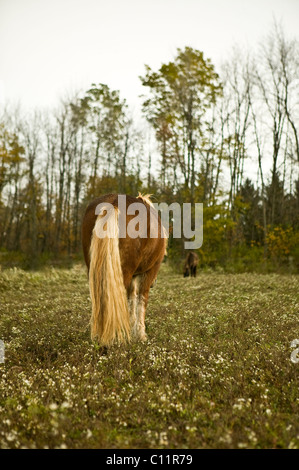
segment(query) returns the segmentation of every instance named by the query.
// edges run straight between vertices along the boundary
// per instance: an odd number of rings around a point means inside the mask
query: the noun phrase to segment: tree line
[[[28,115],[8,107],[2,110],[0,124],[0,263],[11,259],[13,253],[21,253],[28,266],[35,266],[42,259],[75,255],[80,252],[80,229],[83,212],[88,202],[99,195],[114,192],[137,195],[138,191],[153,194],[156,202],[204,202],[204,243],[199,252],[202,265],[231,267],[247,269],[262,265],[298,267],[299,180],[298,175],[299,152],[298,133],[299,109],[299,50],[297,41],[287,39],[279,26],[275,25],[254,54],[234,49],[218,72],[202,51],[187,47],[178,50],[173,60],[153,71],[148,65],[140,79],[143,86],[142,113],[148,125],[140,124],[140,119],[134,118],[126,102],[117,90],[111,90],[107,84],[93,84],[87,91],[62,101],[57,109],[45,112],[37,111]],[[168,257],[177,264],[184,255],[183,240],[173,239],[170,234]],[[151,132],[156,139],[150,142]]]

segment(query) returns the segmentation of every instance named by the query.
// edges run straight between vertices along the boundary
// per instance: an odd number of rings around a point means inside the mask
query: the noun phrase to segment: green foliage
[[[221,91],[219,79],[210,60],[205,60],[202,53],[187,46],[184,50],[178,49],[175,60],[161,66],[157,73],[153,71],[147,65],[145,77],[140,77],[143,86],[148,88],[150,95],[143,103],[143,110],[148,120],[154,126],[162,157],[162,183],[165,187],[166,169],[167,163],[179,167],[185,180],[185,184],[191,188],[191,196],[193,197],[195,178],[194,161],[196,148],[200,147],[204,121],[203,119],[206,112],[215,102]]]
[[[282,226],[276,226],[268,231],[266,239],[267,243],[269,257],[273,259],[277,264],[287,261],[295,255],[295,251],[298,246],[299,240],[299,233],[294,231],[292,227],[283,228]]]

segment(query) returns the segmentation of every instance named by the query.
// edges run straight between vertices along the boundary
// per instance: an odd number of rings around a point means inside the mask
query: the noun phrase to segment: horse
[[[92,308],[91,323],[91,340],[97,340],[102,346],[107,347],[116,342],[120,344],[130,341],[132,337],[145,341],[147,337],[145,330],[145,313],[148,302],[149,292],[156,280],[161,263],[166,253],[167,235],[157,211],[154,209],[149,195],[143,196],[139,193],[137,198],[127,195],[125,197],[125,212],[122,216],[125,223],[125,237],[120,237],[120,231],[119,217],[124,210],[118,207],[119,194],[107,194],[97,198],[90,203],[86,209],[82,224],[82,244],[85,262],[87,267]],[[133,238],[128,235],[128,225],[134,216],[128,214],[128,207],[137,202],[146,208],[146,217],[138,221],[139,228],[144,230],[145,236]],[[96,231],[103,222],[102,218],[104,214],[97,214],[96,208],[100,205],[105,213],[106,229],[109,225],[110,236],[99,238]],[[158,230],[155,238],[150,238],[150,218],[151,212],[155,214]]]
[[[189,277],[189,274],[191,274],[191,277],[196,277],[196,275],[197,265],[199,260],[198,255],[194,252],[189,252],[187,255],[184,266],[184,277]]]

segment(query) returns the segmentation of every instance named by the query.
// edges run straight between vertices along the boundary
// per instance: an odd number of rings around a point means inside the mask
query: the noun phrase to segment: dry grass
[[[89,321],[91,308],[85,270],[79,265],[70,270],[51,269],[31,273],[20,270],[7,270],[0,272],[0,337],[6,344],[6,360],[0,367],[0,448],[175,448],[299,448],[299,365],[290,361],[290,342],[299,336],[298,313],[298,276],[201,273],[196,280],[186,279],[173,273],[164,265],[151,295],[146,320],[149,342],[112,347],[106,355],[90,339]]]

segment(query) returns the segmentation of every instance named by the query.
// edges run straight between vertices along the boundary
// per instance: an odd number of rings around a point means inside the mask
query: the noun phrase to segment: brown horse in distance
[[[141,222],[144,226],[146,238],[137,237],[133,239],[126,234],[124,238],[119,237],[119,221],[118,194],[109,194],[99,197],[90,203],[86,210],[82,226],[82,242],[84,255],[89,274],[89,282],[92,305],[91,328],[91,337],[98,340],[103,346],[108,346],[116,341],[120,343],[130,339],[132,335],[142,340],[146,340],[145,327],[145,312],[148,302],[149,290],[155,281],[166,250],[167,239],[159,215],[154,209],[148,196],[139,196],[135,198],[131,196],[126,196],[126,212],[125,217],[126,229],[134,216],[127,214],[128,207],[132,204],[137,202],[145,205],[147,217]],[[96,231],[101,219],[105,214],[96,215],[96,208],[100,203],[103,207],[112,205],[114,210],[110,211],[107,221],[114,232],[114,237],[98,238]],[[158,233],[156,238],[150,238],[150,211],[155,211],[158,225]]]
[[[197,266],[199,261],[198,255],[194,252],[189,252],[187,255],[184,266],[184,277],[189,277],[190,274],[191,276],[192,277],[196,277]]]

